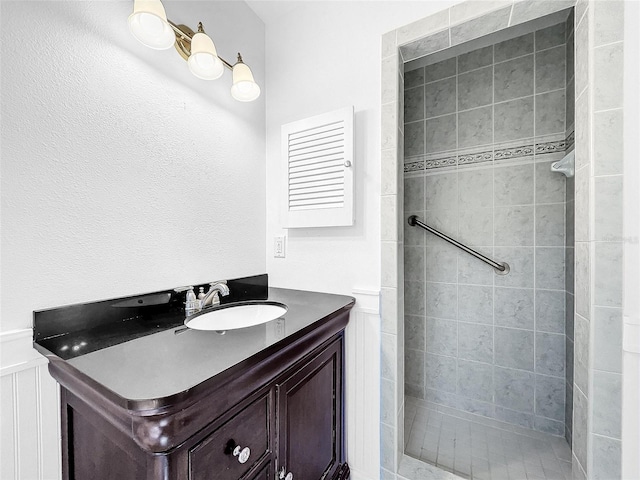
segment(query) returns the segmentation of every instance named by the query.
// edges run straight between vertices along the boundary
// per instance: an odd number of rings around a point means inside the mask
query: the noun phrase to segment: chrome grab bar
[[[486,263],[496,270],[496,274],[505,275],[509,273],[510,269],[509,265],[505,262],[499,263],[462,244],[437,230],[420,221],[416,215],[412,215],[407,218],[410,226],[418,226],[448,242],[473,256]]]

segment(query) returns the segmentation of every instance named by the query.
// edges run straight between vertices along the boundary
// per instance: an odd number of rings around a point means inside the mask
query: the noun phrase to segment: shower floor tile
[[[571,480],[571,450],[565,439],[445,407],[438,406],[405,396],[405,454],[467,479],[476,480]]]

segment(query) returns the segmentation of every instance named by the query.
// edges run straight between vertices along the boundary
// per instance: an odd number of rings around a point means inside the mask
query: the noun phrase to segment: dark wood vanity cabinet
[[[61,386],[63,449],[63,478],[70,480],[105,479],[188,480],[336,480],[349,478],[349,469],[344,459],[343,438],[343,327],[329,337],[308,336],[254,364],[245,365],[244,371],[217,384],[212,377],[210,385],[194,390],[197,401],[175,406],[166,406],[146,416],[128,409],[115,406],[92,385],[58,362],[51,362],[50,370]],[[341,323],[346,324],[348,312],[344,312]]]

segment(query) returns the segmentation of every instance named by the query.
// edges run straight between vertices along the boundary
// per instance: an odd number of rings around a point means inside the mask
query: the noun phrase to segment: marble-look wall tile
[[[535,55],[535,92],[538,93],[546,92],[565,88],[565,45],[556,47],[540,52]]]
[[[494,245],[499,246],[530,246],[534,245],[534,206],[510,206],[508,207],[496,207],[494,210]]]
[[[381,290],[381,329],[383,333],[397,334],[397,328],[398,318],[403,318],[398,315],[398,291],[394,288],[383,287]]]
[[[585,395],[589,395],[588,386],[589,345],[589,322],[583,318],[579,314],[575,318],[574,364],[574,383]]]
[[[534,55],[526,55],[506,62],[498,63],[494,66],[494,90],[495,102],[500,102],[517,98],[533,95],[534,91]]]
[[[396,386],[395,382],[390,381],[386,379],[380,379],[380,410],[381,422],[391,426],[395,426],[396,418],[395,409],[395,392]]]
[[[507,27],[509,23],[509,19],[511,12],[511,7],[507,7],[457,25],[451,26],[451,41],[453,46],[467,41],[472,40]]]
[[[561,203],[565,201],[565,186],[566,184],[565,177],[554,172],[552,172],[550,167],[552,162],[535,163],[535,187],[536,203]]]
[[[536,333],[535,342],[535,370],[537,374],[549,375],[557,377],[562,377],[562,382],[564,385],[565,367],[565,338],[563,334],[541,333]]]
[[[425,90],[423,86],[419,86],[411,89],[405,89],[404,94],[404,121],[405,123],[418,121],[424,119],[425,105],[425,100],[424,96]],[[405,127],[405,134],[406,132],[406,125]]]
[[[494,294],[494,319],[495,325],[508,327],[534,330],[534,289],[504,288],[496,287]]]
[[[494,346],[495,354],[494,361],[496,365],[530,371],[534,371],[534,335],[532,331],[514,329],[508,328],[496,327],[494,331]]]
[[[381,377],[392,381],[396,381],[397,350],[396,345],[396,335],[382,334],[381,339]]]
[[[570,8],[574,6],[574,0],[540,0],[536,1],[518,1],[514,2],[513,11],[510,22],[510,26],[516,25],[525,22],[562,10]]]
[[[426,355],[426,387],[432,389],[444,392],[452,393],[456,393],[456,375],[457,361],[455,358],[429,354]]]
[[[565,245],[565,204],[561,203],[559,204],[551,204],[537,205],[535,212],[535,244],[541,246],[561,246]]]
[[[489,46],[477,49],[476,49],[458,56],[457,58],[458,74],[461,74],[468,71],[492,65],[493,61],[493,46]]]
[[[428,282],[426,285],[426,294],[427,302],[426,306],[427,316],[445,319],[456,319],[458,313],[457,309],[458,299],[457,289],[455,284],[446,284],[442,283]]]
[[[575,155],[576,183],[578,172],[591,162],[591,147],[590,143],[591,133],[591,127],[590,104],[589,96],[586,92],[576,100],[575,109]]]
[[[534,163],[504,167],[496,167],[494,170],[494,196],[495,206],[520,205],[529,205],[534,203]]]
[[[405,246],[404,249],[404,279],[408,281],[425,282],[425,247]]]
[[[451,77],[445,79],[427,84],[424,88],[425,89],[424,114],[425,118],[430,118],[456,112],[456,77]]]
[[[622,313],[621,308],[594,307],[594,347],[593,349],[594,369],[618,373],[622,373]]]
[[[565,292],[561,291],[536,289],[535,296],[535,308],[536,330],[544,332],[565,334]]]
[[[606,2],[594,2],[594,16],[595,20],[594,25],[594,42],[595,46],[604,45],[624,40],[624,1],[608,1]]]
[[[530,413],[526,413],[520,412],[497,406],[496,407],[496,418],[499,420],[526,428],[530,429],[534,429],[534,415]]]
[[[425,76],[424,78],[425,82],[431,82],[456,75],[456,58],[450,58],[425,67]]]
[[[458,285],[458,320],[463,322],[493,324],[493,289],[490,287],[466,285]]]
[[[493,68],[489,66],[487,67],[478,69],[458,75],[457,94],[458,104],[457,106],[458,110],[466,110],[491,104],[493,101]]]
[[[404,84],[405,90],[408,89],[423,85],[425,82],[425,67],[420,67],[420,68],[404,73]]]
[[[485,170],[458,172],[458,181],[459,205],[461,209],[466,209],[470,207],[479,208],[493,207],[493,194],[492,190],[493,180],[493,171],[489,169]]]
[[[497,405],[516,411],[533,413],[534,409],[534,396],[535,374],[519,370],[496,367],[494,370],[495,392],[495,401]]]
[[[459,359],[457,373],[458,378],[457,385],[457,394],[473,399],[490,402],[493,397],[493,367],[488,364],[479,363],[462,360]]]
[[[562,422],[564,422],[565,381],[565,379],[561,378],[542,375],[536,375],[535,414],[541,416]]]
[[[623,161],[623,113],[622,109],[610,110],[612,111],[596,112],[594,115],[594,167],[595,175],[613,175],[622,173]]]
[[[590,233],[589,206],[591,201],[590,176],[589,169],[585,167],[576,171],[575,178],[575,205],[574,234],[576,242],[584,242],[590,240]]]
[[[623,270],[622,257],[622,243],[595,243],[594,299],[594,303],[599,306],[622,307],[622,274]]]
[[[604,437],[597,435],[592,435],[592,442],[593,468],[593,480],[606,480],[622,478],[621,440]]]
[[[534,421],[534,429],[541,432],[546,433],[557,436],[563,436],[565,432],[564,429],[565,427],[563,422],[554,420],[544,417],[539,416],[535,416]]]
[[[493,328],[489,325],[463,323],[459,322],[458,347],[458,358],[466,360],[470,360],[487,363],[491,363],[493,359]]]
[[[491,268],[490,268],[483,262],[469,255],[465,252],[460,252],[458,255],[458,260],[457,264],[458,270],[458,276],[457,281],[461,284],[481,285],[490,286],[493,284],[493,278],[494,274]],[[479,252],[491,253],[480,247]]]
[[[457,261],[457,252],[454,246],[446,244],[441,243],[426,247],[426,282],[442,282],[455,283],[457,279],[456,263]]]
[[[408,62],[412,60],[446,48],[450,46],[449,30],[440,30],[442,31],[421,38],[410,43],[400,46],[400,51],[405,62]],[[398,35],[398,43],[401,44],[400,33]]]
[[[593,392],[591,400],[592,404],[593,425],[592,429],[593,433],[604,435],[614,438],[621,438],[622,398],[622,375],[617,373],[602,372],[595,370],[593,373]]]
[[[494,108],[495,121],[494,128],[494,142],[503,142],[532,137],[534,133],[534,120],[533,97],[528,97],[495,104]]]
[[[565,94],[564,90],[557,90],[550,92],[536,95],[535,100],[535,135],[538,136],[556,133],[564,133],[565,129]]]
[[[425,283],[421,282],[416,282],[404,281],[404,309],[407,314],[421,315],[424,316],[426,312],[425,303],[426,296],[425,291]]]
[[[453,357],[457,356],[458,350],[458,327],[457,322],[449,320],[445,320],[429,317],[426,318],[426,349],[427,353],[432,354],[443,355]]]
[[[404,179],[404,210],[408,212],[415,211],[420,211],[424,210],[425,200],[425,182],[423,177],[409,177]]]
[[[622,218],[623,208],[623,182],[622,175],[598,177],[594,178],[594,226],[594,235],[596,241],[608,241],[610,242],[623,240]]]
[[[564,289],[565,281],[565,252],[563,247],[536,247],[535,252],[535,284],[536,288],[561,290]]]
[[[458,236],[461,242],[469,246],[489,246],[493,245],[493,232],[494,228],[493,217],[493,208],[468,208],[460,211],[458,222]],[[470,283],[468,282],[460,282],[463,283]]]
[[[581,465],[587,466],[588,444],[588,401],[587,399],[580,390],[574,390],[573,421],[573,430],[572,435],[573,441],[572,450]]]
[[[464,148],[491,144],[493,137],[493,113],[491,105],[461,112],[457,114],[458,130],[458,148]],[[449,134],[453,131],[450,128]]]
[[[453,150],[456,148],[456,134],[457,127],[455,114],[438,117],[426,120],[426,152],[429,153]]]
[[[405,315],[404,324],[404,328],[405,348],[424,351],[425,349],[425,338],[426,336],[425,317],[412,315]]]
[[[495,286],[530,288],[534,288],[534,249],[530,247],[494,247],[494,254],[496,261],[509,263],[510,269],[509,275],[498,275],[494,277]]]
[[[406,157],[421,155],[425,153],[425,124],[422,120],[417,122],[407,123],[404,127],[404,152]]]
[[[425,373],[424,369],[425,361],[425,354],[423,351],[413,350],[405,347],[404,354],[405,371],[404,378],[405,382],[420,388],[424,386]]]
[[[594,109],[595,111],[619,108],[623,106],[623,76],[621,75],[623,62],[623,51],[622,42],[604,46],[594,49]]]
[[[501,62],[535,52],[534,51],[534,33],[530,33],[511,39],[497,43],[494,47],[495,62]]]
[[[537,31],[535,33],[535,47],[536,51],[545,50],[565,43],[566,39],[566,27],[564,23],[560,23]]]
[[[450,21],[452,25],[458,24],[486,14],[492,11],[511,6],[513,0],[488,0],[481,2],[464,2],[456,4],[450,7]]]
[[[575,87],[576,97],[579,97],[587,86],[589,81],[589,16],[585,15],[578,23],[575,34],[575,63],[576,67],[575,76]],[[575,18],[579,18],[577,14]]]
[[[447,174],[430,175],[425,178],[425,190],[426,210],[447,210],[457,206],[458,188],[458,177],[456,173],[445,173]]]
[[[411,23],[403,26],[396,30],[397,34],[397,45],[404,45],[426,36],[433,34],[434,32],[438,32],[449,26],[449,13],[447,10],[443,10],[434,14]],[[404,61],[407,61],[406,56]],[[427,53],[426,51],[423,55]]]

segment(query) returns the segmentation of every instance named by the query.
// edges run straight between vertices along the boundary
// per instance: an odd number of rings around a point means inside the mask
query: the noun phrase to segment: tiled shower
[[[542,28],[524,26],[504,40],[479,48],[468,47],[449,58],[438,57],[404,73],[404,216],[417,215],[423,222],[498,262],[508,262],[511,271],[506,275],[497,275],[491,267],[442,240],[406,222],[404,228],[405,394],[414,414],[405,426],[407,453],[454,472],[475,478],[470,464],[454,465],[452,449],[439,456],[432,448],[444,448],[429,438],[429,414],[416,415],[416,410],[443,413],[459,420],[495,421],[493,428],[518,432],[539,440],[544,434],[571,439],[574,334],[573,336],[574,180],[551,170],[551,166],[574,148],[573,16],[567,12],[567,20]],[[571,459],[558,453],[555,471],[560,472]],[[457,437],[458,447],[466,443]]]

